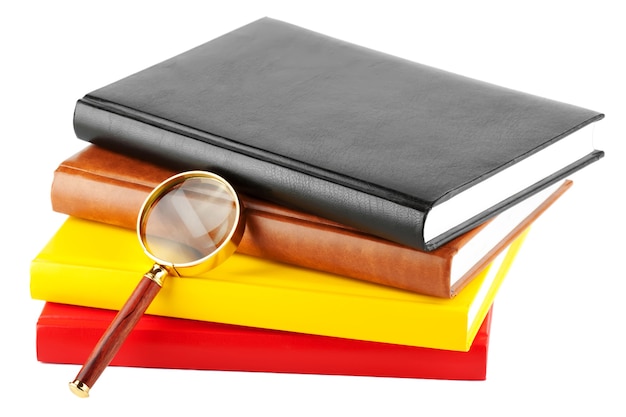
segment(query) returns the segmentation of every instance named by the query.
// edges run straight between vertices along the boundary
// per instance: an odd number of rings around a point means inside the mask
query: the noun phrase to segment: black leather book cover
[[[78,101],[73,121],[78,138],[125,153],[162,162],[185,169],[209,169],[227,177],[241,191],[345,224],[405,245],[430,251],[510,206],[600,158],[604,153],[595,150],[481,213],[468,215],[468,219],[428,242],[424,240],[423,227],[431,208],[604,116],[597,112],[496,86],[381,53],[266,17],[90,93]]]

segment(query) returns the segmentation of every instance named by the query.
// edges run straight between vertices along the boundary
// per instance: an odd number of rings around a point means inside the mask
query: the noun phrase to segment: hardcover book
[[[196,277],[169,277],[145,313],[156,315],[352,339],[460,351],[468,351],[481,323],[486,315],[527,232],[526,230],[502,253],[455,297],[448,299],[427,296],[367,282],[236,253],[217,268]],[[32,298],[51,302],[115,310],[120,309],[142,276],[152,266],[140,247],[135,231],[70,216],[31,263],[30,286]]]
[[[312,335],[150,315],[144,315],[125,341],[110,365],[117,366],[211,370],[366,376],[468,380],[485,380],[486,375],[492,311],[490,308],[468,352],[450,351]],[[37,358],[40,362],[71,364],[82,364],[115,315],[114,311],[46,302],[37,322],[36,333]]]
[[[550,187],[480,226],[430,252],[406,247],[312,215],[246,196],[241,196],[246,209],[246,229],[238,251],[246,254],[386,285],[428,295],[446,298],[453,297],[517,237],[570,186],[571,182],[567,181],[554,191]],[[161,165],[108,150],[95,145],[88,145],[82,150],[63,161],[55,170],[51,193],[52,208],[56,211],[81,218],[134,229],[142,202],[153,188],[177,171]]]
[[[263,18],[190,50],[89,93],[77,101],[73,120],[77,138],[131,155],[171,164],[183,169],[211,169],[231,181],[239,191],[319,216],[394,242],[428,251],[433,250],[602,157],[604,152],[593,148],[590,125],[604,117],[601,113],[479,81],[358,46],[271,18]]]

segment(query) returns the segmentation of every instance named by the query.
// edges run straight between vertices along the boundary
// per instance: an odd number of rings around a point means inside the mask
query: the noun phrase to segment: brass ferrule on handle
[[[161,287],[163,286],[164,278],[170,273],[166,270],[159,264],[155,263],[150,270],[144,274],[144,278],[145,277],[153,281]],[[178,275],[174,269],[171,275]]]

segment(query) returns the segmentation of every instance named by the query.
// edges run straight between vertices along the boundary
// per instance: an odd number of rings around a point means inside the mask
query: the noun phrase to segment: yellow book
[[[216,269],[197,277],[169,277],[146,313],[151,314],[354,339],[460,351],[468,350],[527,232],[525,232],[486,269],[453,299],[435,298],[340,276],[279,263],[236,253]],[[32,299],[107,309],[120,309],[142,276],[153,265],[141,248],[134,231],[109,225],[69,217],[32,262],[30,281]]]

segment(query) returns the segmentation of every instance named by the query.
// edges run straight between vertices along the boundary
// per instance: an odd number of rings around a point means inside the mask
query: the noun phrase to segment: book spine
[[[454,250],[444,251],[445,255],[424,252],[360,233],[345,227],[290,210],[273,208],[269,205],[244,199],[246,207],[246,230],[237,251],[241,253],[363,280],[441,298],[450,298],[450,267]],[[61,165],[55,170],[51,193],[52,207],[55,211],[82,218],[131,229],[136,227],[137,215],[143,201],[151,189],[150,185],[133,183],[120,179],[107,178],[70,167]],[[155,186],[161,180],[155,180]]]
[[[178,279],[168,279],[159,294],[147,309],[147,314],[169,317],[213,322],[369,341],[460,351],[468,351],[473,335],[468,334],[467,316],[461,311],[443,311],[436,305],[419,305],[391,300],[288,288],[280,288],[264,285],[250,286],[215,279],[185,277]],[[31,298],[44,301],[113,310],[119,309],[132,291],[142,273],[137,270],[129,271],[110,268],[67,264],[36,259],[31,263],[30,280]],[[261,266],[252,265],[254,272]],[[447,332],[439,332],[442,327]],[[276,271],[270,266],[270,272]]]
[[[388,240],[417,249],[426,250],[423,234],[424,211],[406,206],[318,177],[248,155],[240,151],[206,142],[206,133],[190,132],[153,117],[131,114],[85,97],[77,102],[74,114],[74,127],[77,138],[128,154],[141,154],[144,158],[176,164],[185,169],[208,169],[226,177],[242,192],[320,216]]]
[[[236,254],[217,268],[198,277],[173,278],[168,280],[146,312],[155,315],[232,324],[379,342],[461,351],[468,350],[527,232],[525,232],[455,299],[443,300],[331,275],[304,268],[297,268],[254,257]],[[54,238],[30,264],[30,289],[32,299],[116,310],[123,304],[146,269],[146,258],[136,241],[136,235],[128,230],[70,217],[64,224]]]
[[[85,219],[135,230],[139,211],[143,202],[153,187],[130,183],[126,181],[110,179],[103,181],[101,176],[83,171],[78,171],[70,167],[60,166],[54,171],[50,196],[52,209],[57,212]]]
[[[418,378],[461,380],[484,380],[486,376],[488,346],[491,317],[490,309],[468,353],[459,352],[294,333],[154,316],[143,316],[110,365],[119,366],[148,367],[156,368],[267,372],[313,374]],[[51,363],[81,364],[114,315],[112,311],[50,303],[46,303],[37,323],[36,332],[37,357],[39,361]]]

